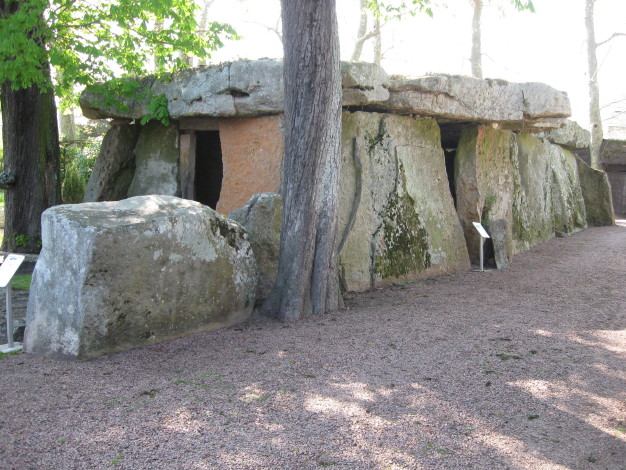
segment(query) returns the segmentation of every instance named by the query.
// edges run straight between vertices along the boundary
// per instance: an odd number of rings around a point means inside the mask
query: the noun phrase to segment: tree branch
[[[603,41],[596,44],[596,48],[597,48],[609,42],[613,39],[617,37],[621,37],[626,36],[626,33],[620,32],[616,32],[618,33],[613,33],[610,37]]]

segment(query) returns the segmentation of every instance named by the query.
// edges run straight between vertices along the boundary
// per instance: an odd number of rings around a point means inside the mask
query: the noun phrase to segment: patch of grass
[[[66,439],[60,439],[56,442],[58,442],[58,444],[63,445],[67,442]]]
[[[16,355],[21,354],[22,351],[10,351],[12,352],[4,353],[0,352],[0,360],[8,356],[12,355]]]
[[[598,459],[597,458],[593,456],[588,456],[586,460],[591,463],[597,463]]]
[[[327,461],[318,461],[318,465],[322,467],[327,467],[337,465],[333,462]]]
[[[537,414],[529,414],[528,416],[527,414],[527,419],[530,420],[535,420],[539,418],[541,416]]]
[[[16,290],[29,291],[32,279],[32,275],[19,275],[13,277],[12,281],[12,288]]]
[[[510,359],[514,359],[518,360],[522,359],[522,357],[515,355],[511,355],[504,353],[499,353],[495,355],[498,357],[502,360],[505,361]]]
[[[151,389],[149,390],[141,391],[140,396],[147,396],[151,398],[154,398],[158,392],[158,390],[156,389]]]
[[[122,462],[123,458],[124,458],[122,454],[118,454],[110,463],[109,466],[112,467],[117,466]]]

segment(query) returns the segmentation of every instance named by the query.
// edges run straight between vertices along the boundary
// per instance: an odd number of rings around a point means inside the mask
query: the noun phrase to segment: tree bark
[[[5,223],[3,249],[14,252],[38,252],[40,248],[41,234],[41,214],[46,208],[60,203],[60,163],[56,105],[51,89],[43,93],[36,86],[16,91],[11,89],[11,83],[2,83],[0,96],[2,113],[4,156],[5,170],[16,174],[16,182],[11,188],[5,191]]]
[[[603,133],[600,108],[600,104],[598,80],[597,47],[595,36],[594,15],[594,8],[595,0],[586,0],[585,21],[587,36],[588,69],[589,85],[589,105],[590,127],[591,138],[590,147],[590,165],[596,169],[600,169],[600,151],[603,140]]]
[[[472,76],[483,79],[482,64],[481,27],[482,0],[472,0],[473,6],[472,34],[471,65]]]
[[[285,156],[283,164],[281,192],[284,202],[277,281],[262,309],[263,313],[285,321],[292,321],[310,313],[317,314],[338,309],[340,300],[336,250],[338,188],[341,126],[341,84],[337,25],[334,0],[282,0],[282,9],[284,57],[285,107]]]

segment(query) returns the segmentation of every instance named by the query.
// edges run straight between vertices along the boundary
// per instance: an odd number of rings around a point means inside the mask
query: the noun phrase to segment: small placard
[[[489,234],[487,232],[480,222],[473,222],[473,224],[476,229],[483,238],[490,238]]]
[[[23,255],[10,254],[6,258],[0,267],[0,287],[3,288],[7,286],[25,258]]]

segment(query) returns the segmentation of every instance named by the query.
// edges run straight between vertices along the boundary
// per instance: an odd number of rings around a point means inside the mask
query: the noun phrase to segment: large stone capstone
[[[43,247],[34,272],[27,312],[25,347],[27,352],[63,359],[82,359],[137,347],[194,332],[234,324],[249,317],[255,302],[256,264],[247,235],[238,224],[221,216],[211,209],[196,202],[165,196],[144,196],[113,202],[55,206],[42,215]]]
[[[433,117],[443,122],[475,122],[496,124],[504,128],[524,132],[534,132],[558,128],[571,113],[568,95],[541,83],[512,83],[501,80],[482,80],[466,76],[432,75],[417,78],[391,77],[378,65],[359,62],[343,62],[341,66],[342,82],[342,105],[348,109]],[[279,114],[284,112],[283,79],[283,65],[281,60],[263,59],[254,61],[244,60],[189,69],[174,73],[167,81],[148,77],[141,79],[142,88],[151,90],[142,97],[117,97],[123,106],[111,104],[92,88],[82,92],[80,103],[85,116],[94,119],[114,117],[119,118],[139,119],[149,114],[149,96],[165,96],[171,118],[200,117],[225,118]]]

